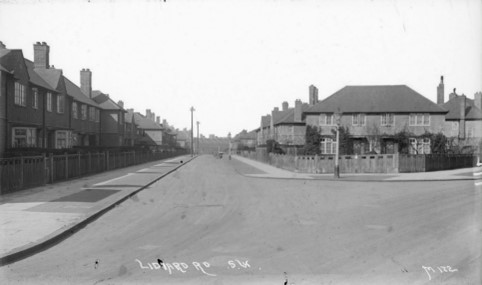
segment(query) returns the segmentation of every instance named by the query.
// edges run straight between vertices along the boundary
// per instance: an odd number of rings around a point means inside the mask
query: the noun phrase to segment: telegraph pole
[[[199,146],[199,126],[200,122],[199,121],[195,122],[197,123],[197,152],[196,152],[199,156],[199,149],[200,151]]]
[[[192,107],[190,108],[191,114],[191,157],[193,157],[193,112],[195,111],[194,107]]]

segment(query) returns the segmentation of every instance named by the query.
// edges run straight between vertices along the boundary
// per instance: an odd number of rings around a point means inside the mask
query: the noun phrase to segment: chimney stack
[[[459,139],[464,139],[465,137],[465,122],[466,104],[466,97],[463,93],[460,97],[460,112],[459,131]]]
[[[146,118],[149,119],[151,118],[151,109],[146,109]]]
[[[309,104],[311,105],[315,105],[318,101],[318,88],[316,86],[312,85],[310,85],[309,88]]]
[[[6,49],[6,48],[5,44],[2,44],[4,43],[0,41],[0,49]]]
[[[119,99],[118,104],[122,109],[124,109],[124,102],[121,100],[120,101]]]
[[[444,87],[443,76],[441,76],[441,80],[437,88],[437,104],[444,104]]]
[[[282,109],[283,111],[287,111],[289,107],[289,105],[287,101],[284,101],[282,104]]]
[[[80,86],[81,90],[87,97],[92,98],[92,72],[88,69],[82,69],[80,72]]]
[[[452,99],[457,97],[456,90],[456,88],[454,88],[452,93],[450,94],[449,95],[449,100],[453,100]]]
[[[294,115],[294,121],[297,122],[302,122],[302,101],[300,99],[296,99],[298,100],[295,100]]]
[[[49,47],[45,42],[39,43],[41,42],[37,42],[34,46],[34,68],[41,68],[45,69],[49,68]]]
[[[474,94],[474,103],[475,107],[476,107],[480,110],[482,110],[482,92],[478,92]]]
[[[159,124],[160,124],[160,116],[157,116],[156,119],[156,123]]]
[[[164,127],[168,127],[168,124],[166,118],[165,120],[164,118],[162,123]]]

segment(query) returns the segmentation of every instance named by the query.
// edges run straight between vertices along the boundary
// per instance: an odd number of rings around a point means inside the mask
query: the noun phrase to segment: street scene
[[[49,1],[0,1],[0,284],[280,284],[284,285],[339,284],[482,284],[482,71],[480,55],[482,48],[482,1],[383,0],[299,1],[170,0],[164,1],[97,0]]]
[[[278,169],[270,166],[261,166],[240,157],[218,159],[209,155],[202,155],[194,159],[120,204],[68,238],[32,256],[0,268],[5,284],[280,284],[475,284],[480,272],[480,204],[481,186],[474,187],[473,174],[469,168],[454,174],[432,174],[433,181],[402,180],[417,178],[399,175],[396,180],[380,177],[375,180],[363,181],[363,177],[352,176],[343,181],[333,181],[331,177],[292,178],[286,173],[281,177]],[[37,215],[56,212],[79,213],[79,208],[53,205],[62,203],[51,201],[23,210]],[[120,189],[120,183],[114,180],[97,189]],[[143,184],[142,180],[127,179],[121,184]],[[73,205],[96,205],[95,201],[65,203]]]

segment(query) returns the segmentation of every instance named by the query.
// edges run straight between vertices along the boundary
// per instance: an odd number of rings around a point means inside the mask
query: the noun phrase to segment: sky
[[[0,0],[0,40],[10,49],[22,49],[26,58],[33,60],[33,43],[40,41],[50,45],[50,64],[63,70],[63,74],[79,85],[81,68],[89,68],[92,72],[93,89],[103,91],[116,101],[122,100],[126,106],[144,114],[147,108],[176,128],[190,128],[191,120],[190,106],[194,107],[194,128],[199,120],[199,134],[225,137],[229,132],[234,135],[245,129],[249,131],[259,127],[261,117],[287,100],[291,108],[297,98],[308,103],[308,87],[312,84],[318,87],[320,101],[347,85],[392,85],[405,84],[436,103],[436,88],[440,81],[440,75],[444,76],[446,101],[452,89],[457,87],[457,93],[472,98],[475,92],[482,91],[482,0],[382,0],[296,1],[270,0],[246,1],[215,0],[120,1],[75,0],[71,1]]]

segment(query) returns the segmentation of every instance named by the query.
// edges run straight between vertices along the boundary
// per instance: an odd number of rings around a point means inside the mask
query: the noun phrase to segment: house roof
[[[34,69],[34,64],[32,61],[25,59],[25,64],[27,68],[28,74],[31,82],[36,85],[44,88],[49,90],[57,92],[56,88],[51,85],[40,76]]]
[[[125,114],[124,115],[124,119],[126,123],[133,123],[134,117],[134,112],[131,110],[126,110]]]
[[[457,120],[461,119],[460,107],[463,96],[456,96],[441,106],[449,111],[445,116],[446,120]],[[482,120],[482,111],[476,107],[472,99],[466,98],[465,119],[470,120]]]
[[[46,68],[38,68],[34,69],[34,71],[53,88],[57,91],[59,86],[60,81],[62,78],[62,70],[58,69]]]
[[[303,122],[296,122],[294,116],[294,108],[289,108],[286,112],[285,110],[284,116],[283,116],[276,121],[275,120],[274,125],[285,124],[306,124]],[[302,113],[309,109],[310,105],[306,104],[308,103],[303,103],[301,108],[302,112]]]
[[[341,89],[322,101],[307,109],[304,113],[332,113],[337,111],[338,109],[342,112],[349,113],[379,113],[383,112],[402,113],[416,112],[435,113],[446,113],[447,111],[407,86],[405,85],[382,85],[378,86],[346,86]]]
[[[105,94],[98,90],[94,90],[93,92],[92,90],[92,97],[95,102],[98,103],[101,108],[105,110],[125,110],[121,107],[115,102],[106,94]]]
[[[77,101],[87,104],[92,106],[99,107],[97,103],[91,99],[86,96],[81,90],[80,88],[67,78],[64,76],[61,77],[64,79],[66,90],[67,90],[67,94],[72,97]]]
[[[256,139],[257,137],[256,132],[254,131],[246,132],[248,131],[244,130],[243,131],[237,134],[234,138],[234,140],[243,140]]]
[[[13,50],[4,49],[0,49],[0,63],[9,73],[13,74],[15,78],[20,80],[25,83],[30,80],[29,72],[24,58],[22,50],[15,49]],[[31,82],[34,83],[36,82]]]
[[[134,114],[134,119],[138,127],[138,128],[142,129],[151,130],[162,130],[162,128],[160,125],[153,121],[149,119],[137,112],[135,113]]]

